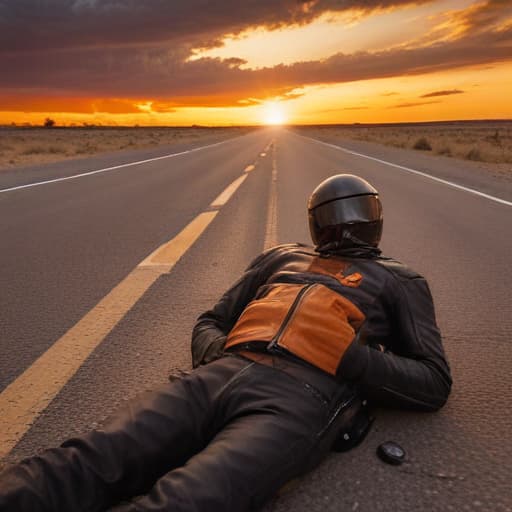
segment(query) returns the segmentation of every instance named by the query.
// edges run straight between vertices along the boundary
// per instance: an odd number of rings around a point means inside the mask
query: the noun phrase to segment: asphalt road
[[[250,165],[255,166],[204,232],[169,272],[161,275],[113,327],[4,460],[9,463],[98,425],[124,401],[161,382],[171,371],[190,368],[189,339],[196,316],[214,302],[272,236],[280,243],[292,241],[309,242],[305,205],[308,195],[321,180],[336,172],[352,172],[366,178],[380,190],[385,212],[383,251],[403,261],[428,277],[454,379],[453,393],[444,409],[435,415],[379,410],[374,428],[361,446],[345,454],[333,454],[317,469],[267,506],[266,511],[461,511],[512,511],[512,448],[511,305],[512,206],[378,161],[385,160],[510,201],[510,188],[490,175],[464,177],[461,164],[361,143],[344,146],[377,159],[369,159],[306,139],[284,129],[266,129],[202,150],[78,178],[4,192],[3,189],[125,163],[126,156],[63,164],[15,173],[0,174],[0,391],[13,383],[40,356],[89,312],[152,251],[179,233],[197,215],[210,209],[211,202]],[[375,457],[375,448],[389,438],[399,442],[407,451],[409,461],[399,468],[385,465]],[[269,231],[269,208],[274,193],[276,231]],[[130,155],[135,161],[163,155],[157,151]]]

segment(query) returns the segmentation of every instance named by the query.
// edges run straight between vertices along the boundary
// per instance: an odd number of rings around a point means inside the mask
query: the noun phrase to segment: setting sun
[[[301,1],[221,2],[196,13],[196,2],[160,2],[157,10],[150,0],[140,0],[138,9],[132,9],[132,0],[116,0],[114,8],[99,8],[96,1],[48,2],[27,1],[9,3],[33,5],[35,15],[25,16],[23,8],[0,9],[0,77],[0,125],[42,126],[47,117],[60,126],[106,125],[111,126],[213,126],[422,122],[447,120],[508,119],[512,117],[512,102],[508,101],[512,83],[512,3],[499,0],[360,0],[348,2]],[[39,18],[51,24],[52,29],[40,24]]]
[[[285,113],[283,107],[280,103],[276,102],[269,102],[264,105],[263,116],[263,123],[267,125],[280,125],[286,123],[286,118]]]

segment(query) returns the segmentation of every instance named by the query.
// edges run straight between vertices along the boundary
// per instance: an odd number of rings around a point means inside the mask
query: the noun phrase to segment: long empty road
[[[386,149],[363,143],[328,144],[281,128],[268,128],[206,147],[183,147],[173,153],[153,150],[122,157],[113,155],[77,162],[65,162],[36,169],[0,172],[0,456],[7,464],[99,425],[124,401],[160,383],[173,371],[190,368],[190,333],[196,317],[211,305],[265,246],[294,241],[310,243],[305,201],[317,183],[336,172],[352,172],[368,180],[380,190],[385,219],[382,250],[425,274],[430,284],[454,380],[453,392],[445,408],[436,415],[379,410],[372,431],[362,445],[346,454],[332,454],[322,465],[267,506],[266,511],[511,511],[512,433],[511,310],[512,188],[491,176],[464,176],[460,162]],[[385,465],[374,455],[377,445],[392,438],[406,449],[409,460],[399,468]]]

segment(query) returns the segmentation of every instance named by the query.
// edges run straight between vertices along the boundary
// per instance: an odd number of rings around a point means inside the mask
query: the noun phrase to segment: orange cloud
[[[7,111],[34,112],[67,112],[91,114],[97,112],[106,112],[114,114],[123,113],[138,113],[140,111],[132,101],[121,99],[95,98],[41,96],[25,95],[19,96],[11,95],[9,96],[0,96],[0,110]]]
[[[125,49],[113,51],[71,53],[61,60],[36,58],[31,55],[16,59],[4,58],[0,64],[0,70],[9,93],[0,90],[0,110],[7,110],[6,103],[16,106],[16,109],[41,108],[41,90],[50,91],[47,97],[48,104],[56,104],[55,97],[60,90],[63,98],[82,97],[88,92],[96,97],[117,98],[140,98],[173,107],[182,106],[232,106],[249,97],[258,100],[278,96],[285,96],[306,85],[339,83],[396,76],[411,75],[510,60],[512,53],[512,28],[504,31],[490,31],[435,45],[416,48],[400,48],[375,52],[363,52],[347,55],[340,53],[323,60],[298,63],[254,70],[247,70],[227,65],[221,59],[202,59],[187,63],[167,55],[164,50],[152,50],[149,55],[143,50],[136,51]],[[27,83],[38,84],[34,89],[34,106],[30,107],[31,90],[27,88]],[[18,101],[14,101],[13,90],[23,90],[23,95]]]
[[[408,108],[415,107],[432,104],[440,103],[440,101],[430,101],[426,102],[410,102],[397,104],[389,107],[387,108]]]

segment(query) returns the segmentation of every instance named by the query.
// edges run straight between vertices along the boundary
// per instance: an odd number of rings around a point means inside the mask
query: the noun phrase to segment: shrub
[[[482,156],[480,150],[476,148],[472,148],[466,155],[466,159],[476,161],[482,161]]]
[[[499,130],[495,130],[495,133],[492,135],[486,137],[485,139],[491,143],[498,146],[501,146],[501,140],[499,132]]]
[[[45,152],[49,154],[65,154],[66,152],[65,148],[58,146],[48,146]]]
[[[413,146],[413,149],[418,150],[430,151],[433,149],[432,148],[429,142],[426,138],[422,137],[417,140]]]

